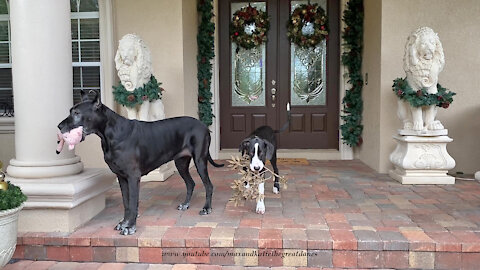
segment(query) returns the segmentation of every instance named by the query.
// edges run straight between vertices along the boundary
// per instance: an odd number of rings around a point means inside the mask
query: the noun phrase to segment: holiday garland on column
[[[348,82],[352,87],[347,90],[342,102],[343,106],[343,114],[341,117],[344,123],[340,127],[344,143],[350,146],[359,146],[363,141],[361,135],[363,130],[362,119],[362,115],[363,105],[362,96],[363,78],[361,73],[363,40],[363,21],[364,17],[363,0],[349,0],[343,15],[343,19],[346,25],[342,35],[344,42],[344,51],[341,58],[343,63],[347,68]]]
[[[213,115],[212,110],[212,94],[210,89],[212,74],[212,66],[211,61],[214,57],[214,36],[215,26],[212,20],[213,16],[213,0],[200,0],[197,9],[200,16],[200,22],[198,30],[197,39],[198,52],[197,59],[198,99],[199,118],[205,125],[210,126],[212,122]]]

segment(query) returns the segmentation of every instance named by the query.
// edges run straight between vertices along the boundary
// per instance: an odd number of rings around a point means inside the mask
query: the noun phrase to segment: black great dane
[[[192,158],[206,190],[206,202],[199,215],[206,215],[212,212],[211,204],[213,189],[207,170],[207,161],[217,168],[223,166],[214,162],[209,154],[210,136],[208,128],[197,119],[189,117],[179,117],[151,122],[146,122],[134,120],[129,120],[119,115],[101,103],[97,92],[93,99],[89,99],[87,93],[82,93],[82,101],[70,109],[70,115],[61,122],[58,127],[62,133],[66,132],[83,125],[82,141],[88,134],[97,134],[100,138],[105,160],[111,170],[117,175],[122,194],[124,209],[124,217],[115,228],[125,235],[135,234],[139,200],[139,185],[141,176],[145,175],[169,161],[174,160],[176,166],[186,185],[187,191],[185,201],[178,206],[178,210],[187,210],[189,206],[195,184],[189,172],[189,165]]]

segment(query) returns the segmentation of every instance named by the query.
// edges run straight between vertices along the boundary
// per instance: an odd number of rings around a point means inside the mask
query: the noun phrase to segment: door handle
[[[271,88],[272,100],[272,107],[275,107],[276,91],[277,91],[276,88]],[[276,81],[272,80],[272,84],[276,83],[274,82]]]

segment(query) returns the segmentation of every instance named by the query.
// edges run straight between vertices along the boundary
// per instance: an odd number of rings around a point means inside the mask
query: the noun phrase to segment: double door
[[[339,0],[311,0],[310,3],[318,3],[326,11],[329,22],[329,37],[314,48],[305,49],[290,43],[287,37],[287,23],[290,13],[299,5],[309,3],[306,1],[271,0],[253,1],[219,0],[219,15],[220,79],[220,143],[222,149],[238,148],[240,142],[259,126],[268,125],[275,129],[280,129],[287,120],[286,104],[291,103],[291,123],[288,129],[278,136],[278,148],[289,149],[338,149],[339,111],[339,99],[338,95],[339,81]],[[270,26],[267,36],[267,42],[256,48],[247,50],[230,41],[229,24],[235,11],[249,5],[268,13]]]

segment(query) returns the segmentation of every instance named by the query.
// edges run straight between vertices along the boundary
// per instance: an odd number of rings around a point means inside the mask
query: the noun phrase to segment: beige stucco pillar
[[[83,164],[73,151],[66,149],[59,155],[55,154],[57,125],[67,115],[72,103],[72,63],[70,19],[70,0],[16,0],[10,2],[12,65],[12,74],[14,94],[15,118],[15,157],[7,168],[8,180],[19,185],[29,198],[24,211],[20,214],[19,231],[70,231],[88,220],[102,210],[105,204],[104,193],[111,186],[114,179],[112,174],[100,169],[83,170]]]

